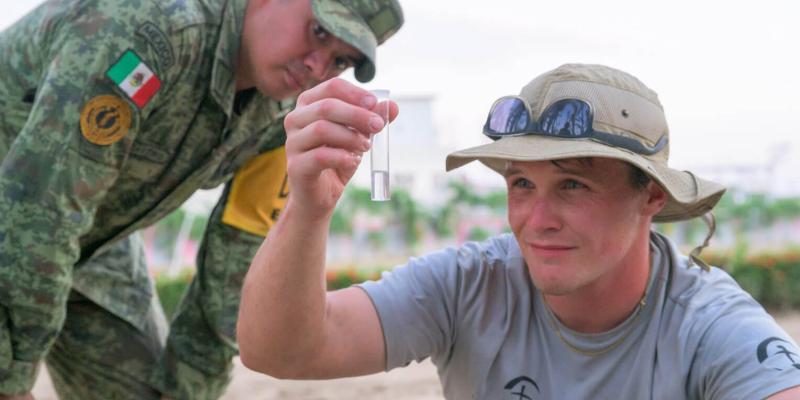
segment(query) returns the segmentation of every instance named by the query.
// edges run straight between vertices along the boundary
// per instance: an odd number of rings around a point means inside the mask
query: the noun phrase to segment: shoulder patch
[[[169,68],[174,64],[175,60],[173,49],[166,34],[157,26],[151,22],[146,22],[137,28],[137,33],[146,39],[152,46],[159,58],[160,63],[163,68]]]
[[[84,104],[80,117],[80,127],[82,135],[90,142],[99,145],[110,145],[122,139],[129,131],[131,124],[131,119],[132,113],[129,105],[119,97],[112,95],[101,95],[93,98]]]
[[[140,109],[144,107],[158,91],[161,87],[161,81],[153,71],[134,51],[129,49],[119,58],[115,64],[110,67],[106,74]]]

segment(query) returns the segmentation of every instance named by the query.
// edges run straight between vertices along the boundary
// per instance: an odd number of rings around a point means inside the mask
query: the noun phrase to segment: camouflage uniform
[[[229,380],[230,360],[236,354],[235,327],[241,284],[252,257],[286,198],[283,117],[292,105],[267,99],[255,91],[235,92],[234,72],[246,0],[49,0],[0,35],[0,160],[0,380],[0,394],[28,393],[35,379],[37,367],[44,356],[59,395],[69,399],[158,398],[161,392],[175,398],[218,398]],[[227,182],[224,192],[209,221],[197,260],[198,271],[172,322],[168,338],[136,231],[153,223],[177,208],[197,189],[214,187]],[[382,41],[403,24],[399,6],[391,0],[395,27],[378,41]],[[238,195],[256,189],[260,196]]]

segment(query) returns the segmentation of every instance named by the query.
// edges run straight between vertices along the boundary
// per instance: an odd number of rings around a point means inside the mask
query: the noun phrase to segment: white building
[[[745,162],[731,163],[724,160],[713,160],[707,164],[699,164],[688,168],[702,177],[748,193],[766,193],[776,197],[800,197],[800,150],[789,143],[780,143],[771,146],[765,154],[760,156],[754,153],[752,159]]]
[[[444,158],[449,150],[443,147],[439,133],[434,124],[432,96],[405,96],[392,99],[399,104],[400,113],[395,121],[389,125],[390,163],[390,188],[404,188],[417,200],[427,203],[439,204],[446,199],[446,179],[444,168]],[[353,179],[353,185],[370,188],[370,154],[367,153]]]

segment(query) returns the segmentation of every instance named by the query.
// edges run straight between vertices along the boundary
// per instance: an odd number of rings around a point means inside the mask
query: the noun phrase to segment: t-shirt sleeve
[[[698,383],[696,398],[709,399],[763,399],[789,388],[800,385],[800,352],[796,343],[757,302],[747,295],[743,293],[727,300],[720,306],[712,306],[703,311],[709,322],[703,325],[704,332],[694,332],[702,335],[692,372]],[[732,280],[729,284],[735,285]]]
[[[359,285],[370,297],[377,311],[383,331],[386,354],[386,370],[408,365],[412,361],[420,362],[428,357],[447,359],[455,345],[458,330],[464,319],[474,314],[483,312],[487,283],[491,281],[491,274],[503,268],[508,238],[498,237],[482,243],[470,242],[458,248],[450,248],[423,257],[411,259],[408,263],[383,274],[378,282],[369,281]]]
[[[413,259],[406,264],[395,268],[390,272],[384,272],[380,281],[370,281],[359,285],[370,297],[377,311],[383,331],[386,353],[386,370],[408,365],[413,360],[419,362],[432,355],[444,351],[450,347],[454,331],[457,300],[454,295],[459,276],[455,249],[449,249],[422,257]]]

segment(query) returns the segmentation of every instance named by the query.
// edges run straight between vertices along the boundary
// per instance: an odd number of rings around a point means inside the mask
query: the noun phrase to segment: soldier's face
[[[335,37],[319,25],[314,17],[311,7],[311,0],[250,0],[246,10],[236,76],[237,90],[255,87],[264,95],[277,100],[293,97],[323,81],[339,75],[363,57],[359,51]]]

